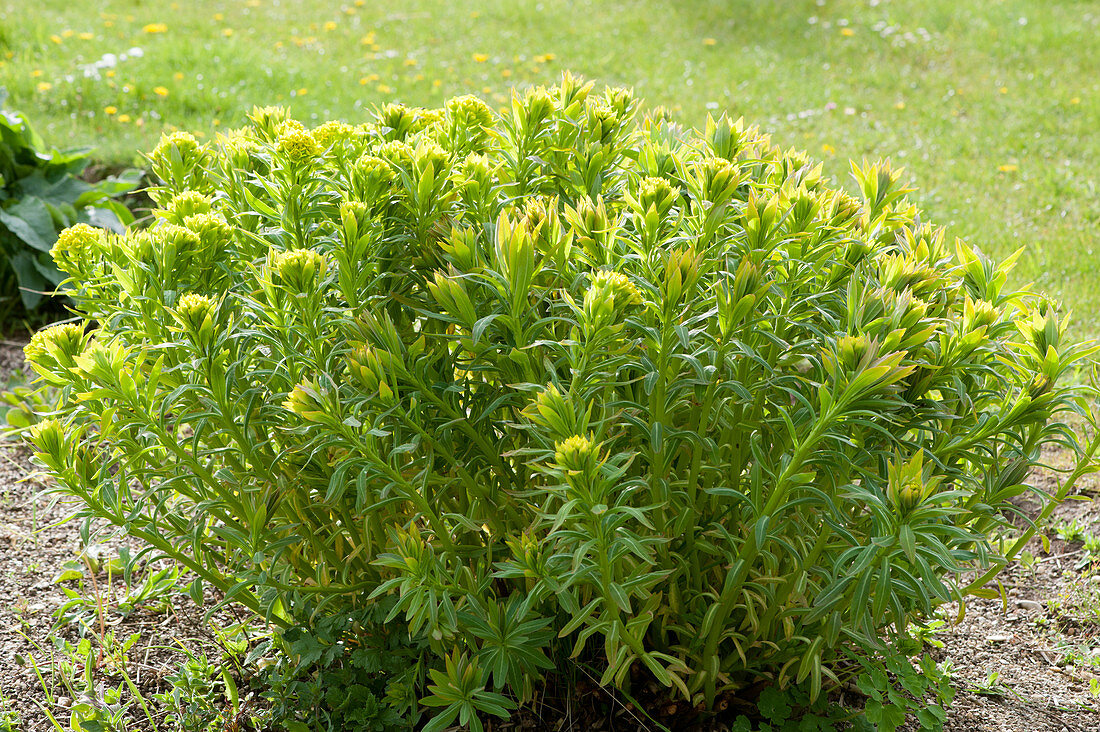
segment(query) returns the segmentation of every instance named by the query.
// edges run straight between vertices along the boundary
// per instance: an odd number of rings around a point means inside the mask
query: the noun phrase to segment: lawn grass
[[[406,0],[402,3],[259,0],[142,3],[135,0],[102,0],[98,2],[0,0],[0,83],[9,93],[8,106],[27,112],[46,138],[60,145],[92,145],[109,161],[126,162],[153,146],[166,126],[213,134],[220,128],[238,125],[253,104],[287,104],[302,121],[362,120],[374,105],[391,100],[433,107],[449,96],[473,91],[497,107],[507,103],[510,87],[552,83],[565,68],[605,84],[632,86],[649,106],[664,105],[689,126],[724,111],[762,125],[781,145],[800,147],[825,161],[827,172],[847,184],[847,159],[886,156],[905,167],[928,218],[1000,258],[1024,245],[1016,279],[1063,300],[1074,310],[1078,335],[1100,335],[1100,208],[1095,172],[1100,166],[1100,12],[1095,3],[1010,0],[969,3],[947,0],[788,0],[782,2],[643,0],[631,3],[506,0]],[[86,79],[81,66],[138,47],[141,53]]]

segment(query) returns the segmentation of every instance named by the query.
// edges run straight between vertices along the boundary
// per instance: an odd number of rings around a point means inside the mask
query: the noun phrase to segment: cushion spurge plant
[[[402,623],[410,662],[393,674],[384,704],[431,710],[430,730],[501,714],[530,698],[546,675],[579,663],[598,669],[601,684],[625,690],[644,675],[702,708],[761,680],[821,689],[842,649],[873,650],[944,603],[979,591],[1012,554],[1000,540],[1041,448],[1057,441],[1089,455],[1058,416],[1086,410],[1082,391],[1062,384],[1092,349],[1066,342],[1065,322],[1043,298],[1008,287],[1008,269],[920,220],[889,162],[853,166],[859,198],[832,188],[803,153],[778,149],[756,129],[722,117],[693,132],[658,116],[639,120],[629,91],[594,89],[567,74],[558,86],[515,94],[510,113],[498,116],[476,97],[458,97],[436,111],[387,105],[366,125],[330,123],[309,131],[280,109],[256,109],[248,125],[205,145],[176,132],[153,151],[155,223],[123,236],[84,231],[61,237],[55,256],[80,311],[96,330],[64,326],[40,332],[27,350],[34,368],[65,395],[58,415],[35,429],[34,444],[58,491],[82,498],[87,519],[104,519],[193,571],[195,598],[209,585],[283,629],[362,610],[379,623]]]

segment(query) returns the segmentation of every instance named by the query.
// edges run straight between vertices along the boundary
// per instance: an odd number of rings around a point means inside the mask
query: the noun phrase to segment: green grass
[[[1100,201],[1095,174],[1100,162],[1100,8],[1087,2],[915,0],[787,0],[783,2],[641,0],[633,3],[502,0],[409,0],[399,3],[338,4],[311,0],[187,0],[168,5],[130,0],[36,0],[30,12],[23,0],[0,0],[0,83],[10,92],[9,106],[26,111],[49,141],[96,146],[108,161],[131,162],[138,150],[150,150],[166,125],[212,135],[221,127],[238,125],[252,104],[287,104],[302,121],[361,120],[378,103],[394,99],[426,107],[471,90],[497,106],[506,104],[510,87],[550,83],[566,68],[604,84],[632,86],[649,106],[665,105],[687,124],[700,125],[708,111],[742,115],[772,132],[779,144],[803,148],[826,162],[827,172],[847,183],[847,159],[886,156],[905,167],[928,218],[1000,258],[1025,245],[1016,279],[1063,300],[1074,310],[1078,334],[1100,335],[1100,251]],[[86,79],[78,67],[137,46],[144,55],[117,63],[114,78]],[[146,25],[163,22],[165,32],[146,33]]]

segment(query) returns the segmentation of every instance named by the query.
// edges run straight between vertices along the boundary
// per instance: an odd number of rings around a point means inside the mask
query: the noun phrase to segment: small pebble
[[[1016,603],[1019,608],[1030,611],[1042,613],[1044,609],[1042,603],[1032,600],[1018,600]]]
[[[1008,635],[991,635],[986,638],[987,642],[995,643],[1006,642],[1011,640],[1012,636]]]

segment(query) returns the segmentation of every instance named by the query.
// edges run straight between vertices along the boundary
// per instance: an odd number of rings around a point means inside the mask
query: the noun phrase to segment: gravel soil
[[[68,689],[60,681],[60,666],[73,662],[73,656],[57,647],[63,641],[77,647],[82,637],[88,638],[96,671],[93,698],[105,699],[108,690],[126,683],[109,651],[137,635],[122,668],[148,701],[170,688],[164,676],[176,672],[186,657],[181,644],[193,654],[206,654],[213,662],[221,658],[220,644],[210,627],[229,625],[235,618],[222,612],[209,623],[203,621],[204,611],[177,587],[158,593],[123,613],[119,607],[128,590],[121,575],[100,570],[93,579],[81,554],[90,554],[104,565],[118,556],[124,542],[117,539],[93,544],[90,552],[83,546],[79,522],[66,519],[76,510],[74,505],[54,501],[34,475],[29,452],[21,445],[0,440],[0,731],[41,732],[55,729],[42,708],[47,706],[65,731],[69,729],[69,707],[86,697],[84,688]],[[0,341],[0,388],[12,381],[13,372],[23,368],[21,343]],[[69,599],[65,590],[82,592],[90,601],[70,614],[81,618],[60,622],[55,613]],[[152,729],[138,704],[124,712],[127,731]],[[135,574],[131,587],[164,565],[156,562],[144,566]],[[76,562],[82,577],[58,582],[62,572],[71,570]],[[164,709],[151,707],[157,721],[163,721]],[[77,680],[86,657],[77,657]],[[135,556],[141,547],[132,542],[128,547]]]
[[[968,601],[964,620],[954,623],[959,607],[948,605],[941,610],[951,622],[932,638],[943,647],[931,649],[936,660],[951,663],[956,694],[945,731],[1038,732],[1046,731],[1095,732],[1100,729],[1100,574],[1092,575],[1092,563],[1081,540],[1062,540],[1053,527],[1073,522],[1085,532],[1100,536],[1100,503],[1092,499],[1100,487],[1094,477],[1082,480],[1077,497],[1057,507],[1045,542],[1034,538],[1027,548],[1035,560],[1028,568],[1015,563],[999,577],[1005,589],[1004,599]],[[218,642],[202,618],[203,611],[184,595],[173,594],[123,616],[117,611],[117,598],[126,591],[118,579],[107,594],[106,574],[99,575],[93,588],[87,572],[83,579],[57,583],[56,576],[83,551],[77,522],[62,522],[73,506],[53,505],[33,478],[27,450],[9,442],[0,444],[0,728],[36,732],[53,729],[39,705],[49,700],[63,728],[68,728],[65,706],[73,702],[50,668],[64,655],[56,652],[51,635],[77,643],[82,632],[78,622],[58,626],[54,611],[66,601],[65,586],[105,597],[102,626],[93,602],[83,631],[98,650],[103,630],[122,640],[137,632],[140,638],[128,654],[127,672],[148,697],[167,688],[164,675],[174,672],[184,657],[172,639],[218,659]],[[12,371],[23,367],[19,343],[0,342],[0,386],[7,382]],[[122,683],[107,659],[99,663],[101,688]],[[1057,479],[1053,472],[1039,471],[1031,477],[1037,486],[1053,492]],[[139,709],[131,709],[132,730],[149,729]],[[117,555],[119,543],[99,547],[103,556]],[[1035,516],[1037,505],[1022,501],[1021,513]],[[14,726],[4,727],[5,715],[17,714]],[[216,617],[214,625],[233,622],[233,616]],[[1050,454],[1049,463],[1065,462],[1065,456]]]

